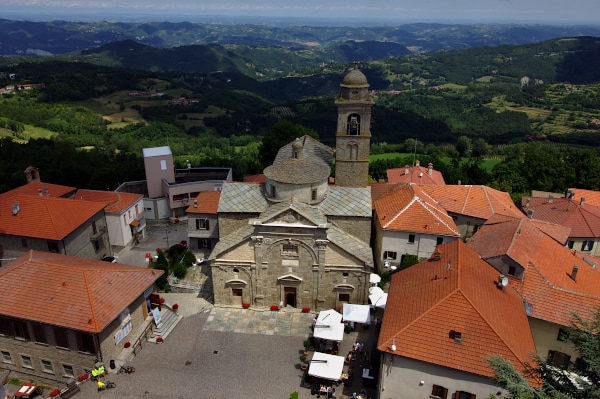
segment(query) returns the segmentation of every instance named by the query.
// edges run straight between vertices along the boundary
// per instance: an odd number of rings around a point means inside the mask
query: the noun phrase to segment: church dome
[[[341,87],[368,87],[369,85],[366,77],[358,68],[358,64],[355,64],[354,69],[347,73],[343,80]]]

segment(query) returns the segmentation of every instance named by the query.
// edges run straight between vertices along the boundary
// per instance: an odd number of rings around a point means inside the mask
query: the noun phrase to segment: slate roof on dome
[[[265,168],[263,172],[267,178],[281,183],[294,184],[307,184],[323,182],[327,180],[330,174],[330,169],[327,165],[317,162],[313,159],[299,158],[300,159],[291,158],[276,163]]]
[[[366,77],[358,68],[358,64],[355,64],[353,69],[348,73],[346,75],[343,80],[342,84],[339,86],[346,87],[368,87],[369,85]]]

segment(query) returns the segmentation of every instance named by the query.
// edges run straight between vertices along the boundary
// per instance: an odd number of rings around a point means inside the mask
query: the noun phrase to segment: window
[[[462,337],[463,339],[462,333],[461,331],[451,330],[449,334],[450,338],[454,340],[455,343],[460,344],[462,343]]]
[[[160,160],[160,169],[163,170],[167,170],[167,165],[166,160]]]
[[[70,377],[74,376],[73,367],[70,365],[63,364],[62,366],[63,376]]]
[[[572,240],[568,240],[566,245],[569,249],[573,249],[574,247],[574,241]]]
[[[359,135],[360,133],[360,116],[357,114],[352,114],[348,116],[347,134],[350,135]]]
[[[52,373],[54,372],[52,362],[48,360],[43,360],[42,358],[41,362],[43,371],[46,372]]]
[[[59,251],[59,246],[58,242],[50,241],[47,242],[49,252],[58,253]]]
[[[397,252],[391,251],[385,251],[383,257],[384,259],[389,260],[396,260],[397,256]]]
[[[56,345],[59,347],[65,348],[69,348],[68,340],[65,329],[60,328],[55,326],[54,331],[54,332],[56,340]]]
[[[100,240],[94,240],[93,243],[94,248],[95,252],[99,252],[101,250],[102,246],[102,241]]]
[[[349,157],[350,160],[357,160],[358,158],[358,146],[356,143],[352,143],[347,146]]]
[[[440,245],[443,244],[444,238],[442,237],[437,237],[436,240],[436,245]]]
[[[588,366],[585,361],[581,358],[577,358],[575,361],[573,367],[574,365],[575,370],[582,372],[588,369]]]
[[[456,391],[454,398],[455,399],[476,399],[476,395],[468,392],[460,391]]]
[[[509,266],[508,271],[508,275],[515,276],[516,274],[516,267],[514,266]]]
[[[21,244],[23,248],[28,248],[28,244],[27,239],[23,238],[21,240]]]
[[[2,356],[2,361],[5,363],[12,363],[12,358],[10,353],[6,351],[3,351],[1,352]]]
[[[433,386],[431,396],[436,397],[434,398],[447,399],[448,389],[442,386],[434,385]]]
[[[25,340],[29,340],[29,333],[27,324],[24,322],[15,320],[13,323],[14,334],[15,338],[20,338]]]
[[[21,355],[21,358],[23,367],[28,368],[33,368],[31,357],[26,355]]]
[[[96,235],[98,231],[96,223],[96,221],[92,221],[91,228],[92,226],[92,231],[93,235]],[[124,217],[124,221],[126,222],[125,215]]]
[[[564,369],[568,369],[568,368],[570,364],[570,356],[564,353],[556,351],[550,350],[548,353],[547,362],[551,365]]]
[[[201,249],[211,249],[211,241],[208,239],[199,239],[198,242],[198,248]]]
[[[282,249],[282,255],[287,256],[295,256],[297,257],[299,252],[298,245],[292,244],[283,244]]]
[[[78,350],[81,352],[94,354],[96,353],[94,339],[92,335],[90,334],[86,334],[82,333],[77,335],[77,340]]]
[[[271,185],[270,187],[271,195],[272,198],[276,198],[276,189],[275,185]]]
[[[317,191],[316,189],[312,189],[311,192],[311,201],[315,201],[317,198]]]
[[[557,340],[561,342],[568,342],[569,338],[569,331],[564,329],[560,328],[557,336]]]
[[[590,251],[592,250],[594,245],[594,241],[583,241],[581,248],[582,251]]]
[[[409,234],[408,239],[408,243],[414,243],[415,241],[415,234]]]
[[[207,219],[196,219],[196,229],[199,230],[209,230],[209,220]]]
[[[12,334],[11,325],[10,327],[10,322],[8,319],[0,317],[0,334],[8,336],[11,336]]]
[[[45,326],[41,324],[37,323],[36,323],[34,324],[33,325],[35,342],[42,343],[48,343],[45,330]]]

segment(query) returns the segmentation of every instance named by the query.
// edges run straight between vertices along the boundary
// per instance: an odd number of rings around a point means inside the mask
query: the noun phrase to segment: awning
[[[336,381],[339,380],[343,371],[344,361],[344,357],[340,356],[327,354],[320,352],[314,352],[312,359],[310,361],[310,365],[307,373],[312,376]]]
[[[341,341],[343,340],[345,324],[338,322],[330,325],[320,324],[322,325],[316,324],[313,333],[313,337],[317,338],[335,341]]]
[[[342,321],[342,314],[341,314],[333,309],[328,309],[330,310],[322,311],[320,312],[317,319],[316,325],[333,325],[337,323],[341,323]]]
[[[371,273],[370,275],[369,282],[372,284],[376,284],[380,282],[381,281],[381,277],[379,275]]]
[[[365,305],[349,304],[345,303],[343,306],[343,320],[361,323],[370,323],[370,309],[369,305]]]
[[[369,299],[372,305],[375,307],[385,308],[388,294],[384,292],[381,288],[377,287],[370,287],[369,290]]]

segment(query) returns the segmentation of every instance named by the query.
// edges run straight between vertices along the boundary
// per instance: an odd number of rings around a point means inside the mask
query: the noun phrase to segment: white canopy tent
[[[387,300],[388,294],[384,292],[381,288],[377,287],[370,287],[369,290],[369,298],[372,305],[372,306],[381,308],[385,308]]]
[[[365,305],[351,304],[343,303],[343,321],[349,321],[368,324],[370,323],[370,305]]]
[[[338,322],[330,325],[322,324],[316,324],[313,333],[313,337],[327,340],[338,341],[338,342],[343,340],[345,325],[342,323]]]
[[[381,281],[381,277],[379,275],[372,273],[370,275],[369,282],[372,284],[376,284],[380,282]]]
[[[344,357],[340,356],[327,354],[320,352],[314,352],[308,371],[308,374],[312,376],[336,381],[340,379],[343,371],[344,361]]]
[[[342,321],[342,314],[341,314],[333,309],[328,309],[330,310],[321,311],[318,316],[317,319],[316,325],[333,325],[337,323],[341,323]]]

